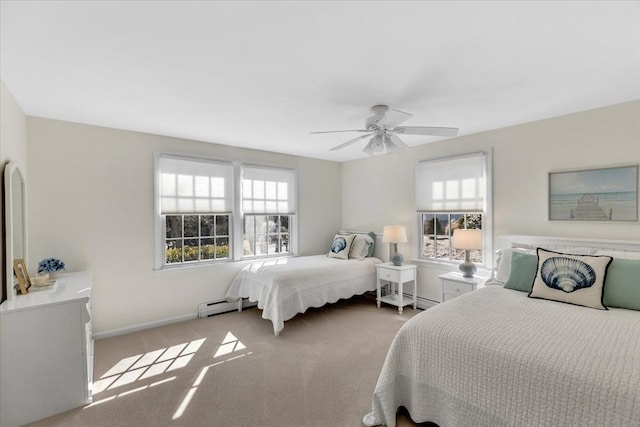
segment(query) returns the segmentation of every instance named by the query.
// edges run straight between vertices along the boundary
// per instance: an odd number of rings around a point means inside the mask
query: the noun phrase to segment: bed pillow
[[[342,259],[348,259],[351,247],[353,242],[355,238],[355,234],[346,235],[344,234],[336,234],[333,239],[328,256],[330,257]]]
[[[606,274],[613,257],[606,256],[583,256],[550,251],[538,248],[537,253],[538,257],[537,271],[529,297],[551,300],[599,309],[607,310],[603,303],[603,292]]]
[[[538,260],[537,256],[533,254],[517,252],[513,252],[511,256],[511,266],[509,275],[507,280],[504,284],[504,288],[525,292],[531,292],[532,284],[536,275]]]
[[[371,248],[375,245],[373,240],[369,234],[356,234],[352,245],[350,251],[349,255],[349,259],[356,259],[361,260],[367,257],[371,256],[372,252]]]
[[[607,272],[605,281],[604,298],[604,304],[609,307],[614,307],[640,311],[640,259],[626,259],[614,258]]]
[[[376,238],[375,233],[371,231],[372,232],[367,233],[370,238],[371,238],[371,242],[369,246],[369,252],[368,257],[372,257],[374,255],[375,249],[375,242]]]
[[[513,253],[523,253],[535,255],[535,249],[513,248],[507,248],[497,251],[497,259],[496,266],[492,275],[492,281],[496,284],[503,285],[509,278],[511,267],[511,261]]]

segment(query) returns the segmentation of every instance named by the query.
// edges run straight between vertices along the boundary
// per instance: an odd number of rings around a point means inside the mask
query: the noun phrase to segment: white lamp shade
[[[383,242],[394,243],[402,243],[407,242],[407,238],[406,229],[404,226],[385,226],[383,230]]]
[[[478,249],[482,249],[482,230],[476,229],[456,229],[453,234],[452,241],[452,247],[458,249],[469,250]]]

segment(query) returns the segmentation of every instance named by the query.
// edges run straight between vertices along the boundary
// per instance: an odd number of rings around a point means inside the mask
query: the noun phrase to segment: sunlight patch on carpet
[[[218,361],[207,366],[204,366],[196,377],[191,387],[187,392],[172,417],[172,420],[176,420],[182,416],[186,410],[210,368],[222,365],[223,364],[252,354],[252,352],[248,352],[238,354],[236,353],[246,349],[246,347],[230,330],[220,344],[213,356],[213,358],[218,358],[227,355],[233,355],[227,359]]]
[[[124,358],[117,363],[110,369],[98,380],[93,382],[93,394],[96,395],[106,390],[110,390],[119,387],[168,372],[183,368],[189,363],[195,354],[200,348],[206,339],[206,338],[183,343],[169,347],[131,356]]]

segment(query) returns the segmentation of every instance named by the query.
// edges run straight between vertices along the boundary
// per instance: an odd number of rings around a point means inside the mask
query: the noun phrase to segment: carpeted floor
[[[374,297],[365,295],[307,312],[286,322],[280,337],[273,336],[272,323],[261,318],[261,311],[255,308],[156,328],[99,341],[95,343],[94,403],[32,424],[36,426],[288,426],[358,427],[371,406],[371,396],[387,351],[396,332],[407,319],[419,312],[408,308],[401,317],[392,306],[376,307]],[[398,415],[398,426],[416,426],[402,408]]]

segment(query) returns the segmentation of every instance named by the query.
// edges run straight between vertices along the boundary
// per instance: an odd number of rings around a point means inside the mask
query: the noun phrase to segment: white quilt
[[[396,408],[405,406],[415,422],[431,421],[441,427],[494,426],[640,426],[640,312],[620,309],[598,310],[561,303],[527,298],[527,293],[489,286],[431,308],[409,320],[400,330],[392,343],[373,394],[372,411],[362,419],[366,426],[385,424],[390,427],[396,426]]]
[[[310,307],[318,307],[376,289],[376,273],[375,264],[382,262],[374,257],[358,260],[344,260],[318,255],[314,256],[295,257],[256,262],[244,267],[232,282],[226,293],[226,300],[236,300],[240,298],[247,298],[253,302],[258,302],[258,308],[263,310],[262,317],[271,320],[276,336],[284,327],[284,321],[291,319],[298,313],[303,313]]]

